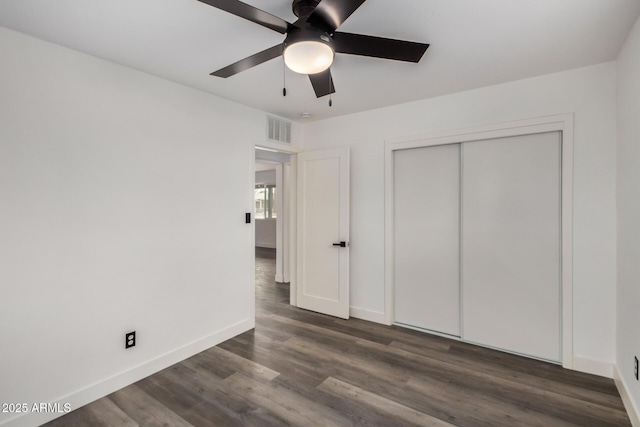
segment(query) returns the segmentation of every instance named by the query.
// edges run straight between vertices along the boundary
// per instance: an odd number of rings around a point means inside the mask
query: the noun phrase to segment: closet
[[[550,361],[561,362],[561,152],[562,148],[561,131],[525,135],[393,151],[393,244],[394,320],[397,324],[453,336],[469,342]]]

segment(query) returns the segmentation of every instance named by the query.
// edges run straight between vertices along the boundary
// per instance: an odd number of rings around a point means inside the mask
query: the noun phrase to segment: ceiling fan
[[[428,44],[335,31],[365,0],[293,0],[292,9],[298,19],[292,24],[280,18],[238,0],[198,0],[204,3],[286,35],[284,42],[211,73],[214,76],[226,78],[282,55],[288,68],[296,72],[309,75],[312,86],[318,98],[335,92],[330,70],[335,52],[340,53],[373,57],[418,63],[430,44]]]

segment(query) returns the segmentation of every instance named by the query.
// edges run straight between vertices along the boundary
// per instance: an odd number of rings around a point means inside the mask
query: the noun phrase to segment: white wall
[[[633,356],[640,357],[640,311],[638,305],[640,301],[640,133],[640,20],[638,20],[627,39],[618,59],[617,127],[618,135],[617,178],[618,271],[617,336],[617,361],[619,373],[635,405],[636,418],[640,411],[640,384],[633,375]]]
[[[388,138],[421,134],[441,130],[450,130],[569,112],[575,112],[574,187],[574,353],[579,369],[610,373],[615,357],[616,218],[615,209],[616,70],[615,62],[597,65],[371,111],[307,124],[304,129],[305,151],[340,145],[351,146],[351,296],[352,312],[366,314],[370,319],[380,318],[384,308],[384,142]]]
[[[277,241],[276,238],[276,219],[255,219],[255,246],[259,247],[270,248],[275,249]]]
[[[0,288],[0,402],[70,402],[73,409],[253,326],[250,267],[253,248],[250,227],[244,223],[244,212],[252,211],[253,142],[264,138],[265,114],[179,85],[0,28]],[[17,421],[15,425],[37,425],[53,416],[33,414]],[[124,333],[136,329],[138,346],[124,351]],[[1,413],[0,424],[16,415]]]
[[[276,232],[277,219],[260,219],[256,218],[255,223],[255,246],[269,248],[276,248],[277,239]],[[255,172],[255,184],[276,184],[276,169]]]

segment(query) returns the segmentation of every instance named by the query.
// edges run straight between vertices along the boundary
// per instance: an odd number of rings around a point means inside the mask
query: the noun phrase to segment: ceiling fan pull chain
[[[286,92],[287,94],[286,87],[286,65],[283,57],[283,89],[282,94],[283,92],[283,97],[286,97]]]
[[[329,69],[329,74],[328,72],[329,78],[329,97],[330,95],[329,102],[329,107],[332,107],[332,79],[330,71],[330,67]]]

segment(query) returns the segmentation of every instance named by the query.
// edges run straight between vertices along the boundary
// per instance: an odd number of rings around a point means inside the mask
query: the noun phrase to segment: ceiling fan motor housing
[[[295,15],[300,18],[303,19],[307,18],[314,10],[317,6],[321,0],[294,0],[292,4],[292,10]]]
[[[308,28],[296,29],[288,32],[283,44],[283,51],[287,49],[287,47],[300,42],[318,42],[326,45],[330,47],[333,52],[334,50],[333,39],[327,32],[311,27],[306,27]]]

